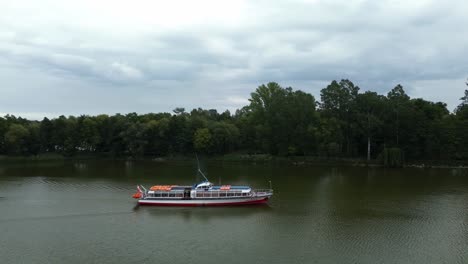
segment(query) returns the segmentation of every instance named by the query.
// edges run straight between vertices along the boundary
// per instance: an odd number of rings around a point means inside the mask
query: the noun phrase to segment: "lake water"
[[[177,208],[136,206],[136,201],[131,198],[137,183],[149,186],[159,184],[191,184],[197,181],[195,164],[188,162],[161,163],[148,161],[131,162],[119,161],[95,161],[37,162],[0,164],[0,263],[252,263],[468,263],[468,171],[452,169],[388,169],[344,167],[299,167],[279,165],[256,165],[236,163],[210,163],[203,166],[213,183],[250,185],[256,187],[268,187],[272,181],[275,194],[267,206]]]

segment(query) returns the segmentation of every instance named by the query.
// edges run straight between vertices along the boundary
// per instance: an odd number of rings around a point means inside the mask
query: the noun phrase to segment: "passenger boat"
[[[239,186],[223,185],[217,186],[213,185],[200,170],[198,170],[206,180],[192,186],[166,185],[159,185],[153,186],[148,190],[144,187],[140,185],[137,186],[137,193],[133,194],[133,198],[138,199],[138,205],[144,205],[167,206],[214,206],[237,205],[246,205],[266,203],[273,193],[270,185],[270,189],[253,189],[248,186]]]

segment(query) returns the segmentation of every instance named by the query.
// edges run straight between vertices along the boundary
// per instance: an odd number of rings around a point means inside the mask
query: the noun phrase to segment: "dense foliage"
[[[326,88],[321,90],[319,102],[310,94],[274,83],[259,86],[251,95],[250,104],[232,114],[228,111],[219,114],[216,110],[193,109],[189,114],[184,108],[176,108],[173,113],[127,114],[69,117],[62,116],[50,120],[46,117],[41,121],[32,121],[10,115],[0,118],[0,155],[35,155],[45,153],[56,153],[68,156],[83,154],[103,155],[115,157],[126,157],[190,155],[195,152],[216,155],[231,153],[268,154],[283,156],[308,156],[380,159],[387,164],[397,164],[404,158],[408,160],[468,160],[468,89],[454,113],[447,110],[446,104],[439,102],[435,103],[418,98],[413,100],[406,94],[402,86],[398,85],[385,96],[369,91],[360,94],[360,88],[348,80],[332,81]]]

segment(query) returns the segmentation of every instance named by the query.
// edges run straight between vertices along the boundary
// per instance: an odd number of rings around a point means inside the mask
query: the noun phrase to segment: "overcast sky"
[[[348,78],[361,87],[361,91],[370,90],[385,94],[400,82],[411,97],[422,97],[427,100],[447,102],[450,111],[455,108],[466,87],[464,83],[468,75],[468,0],[378,0],[360,1],[346,0],[274,1],[168,0],[162,1],[44,0],[38,1],[0,0],[0,116],[8,113],[34,119],[63,115],[165,112],[169,112],[176,107],[184,107],[188,110],[198,107],[232,111],[247,104],[251,93],[261,84],[272,81],[311,93],[319,100],[320,90],[334,79]]]

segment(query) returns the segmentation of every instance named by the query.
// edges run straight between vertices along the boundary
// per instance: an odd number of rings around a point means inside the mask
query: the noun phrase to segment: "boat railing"
[[[223,198],[228,197],[232,198],[233,197],[248,197],[252,196],[252,193],[248,192],[244,192],[233,190],[216,190],[214,191],[212,190],[208,191],[197,191],[196,194],[196,198],[218,198],[222,197]]]
[[[176,190],[178,191],[154,191],[150,193],[147,194],[147,197],[156,198],[182,198],[184,195],[184,190],[180,191]]]
[[[273,189],[254,189],[252,192],[256,193],[257,195],[268,194],[273,194]]]

